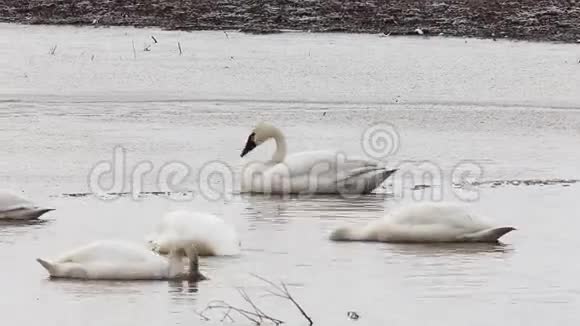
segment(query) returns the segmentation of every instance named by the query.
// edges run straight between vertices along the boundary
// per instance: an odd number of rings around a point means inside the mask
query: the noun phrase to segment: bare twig
[[[197,314],[203,314],[205,311],[217,309],[221,309],[226,310],[223,319],[227,316],[232,319],[231,314],[232,310],[245,318],[258,325],[262,324],[262,321],[265,320],[269,321],[277,325],[283,324],[283,321],[273,317],[261,314],[244,309],[232,306],[224,301],[218,300],[216,301],[210,302],[202,312]]]
[[[199,316],[206,321],[210,321],[210,319],[202,313],[205,311],[200,312],[194,311],[194,313],[195,313]]]
[[[50,48],[49,53],[50,55],[54,55],[57,48],[57,44],[56,44]]]
[[[232,322],[234,321],[232,317],[231,318],[230,313],[232,309],[228,309],[221,320],[219,321],[222,322],[227,318]]]
[[[151,36],[151,37],[155,44],[159,43],[158,42],[157,39],[153,36]]]
[[[220,310],[224,311],[221,321],[228,319],[233,322],[234,320],[231,314],[234,312],[253,323],[256,325],[261,325],[265,322],[272,323],[276,325],[280,325],[284,323],[284,321],[267,314],[252,300],[245,290],[241,288],[237,288],[238,292],[244,301],[250,306],[253,311],[246,309],[233,306],[222,300],[216,300],[212,301],[200,312],[198,314],[207,321],[209,318],[203,314],[211,310]],[[301,306],[290,293],[285,283],[281,282],[280,285],[277,284],[256,274],[250,274],[253,276],[266,283],[271,286],[274,290],[266,289],[266,292],[270,295],[289,300],[300,312],[304,318],[308,321],[309,325],[313,325],[313,321]]]
[[[225,31],[223,31],[227,39],[229,39],[229,36],[227,32]]]
[[[178,40],[178,46],[179,54],[182,55],[182,48],[180,43]]]
[[[265,313],[258,307],[256,305],[253,301],[243,289],[238,289],[238,291],[240,295],[254,310],[260,317],[260,322],[263,320],[262,316],[269,316]]]
[[[267,291],[271,294],[278,297],[290,300],[303,316],[309,323],[309,325],[313,325],[313,322],[311,318],[305,311],[297,301],[293,298],[288,289],[285,283],[281,282],[280,287],[271,281],[264,278],[260,276],[255,274],[250,274],[255,277],[267,283],[280,293],[276,293],[272,291]]]

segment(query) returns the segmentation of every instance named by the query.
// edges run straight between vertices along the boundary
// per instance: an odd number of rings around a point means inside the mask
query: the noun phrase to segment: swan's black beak
[[[241,154],[241,157],[243,157],[257,146],[254,140],[255,134],[256,133],[252,133],[248,138],[244,148]]]

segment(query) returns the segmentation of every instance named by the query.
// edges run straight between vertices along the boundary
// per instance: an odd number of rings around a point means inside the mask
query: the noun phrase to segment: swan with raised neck
[[[287,151],[287,147],[285,137],[281,131],[281,130],[267,123],[261,122],[254,128],[248,138],[245,146],[240,156],[243,157],[255,148],[270,139],[274,139],[276,143],[276,150],[272,157],[272,161],[278,163],[283,162],[286,156]]]

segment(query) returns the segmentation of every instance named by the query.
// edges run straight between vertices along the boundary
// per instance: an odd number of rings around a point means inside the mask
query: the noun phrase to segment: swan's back
[[[424,203],[412,204],[397,208],[387,214],[383,219],[390,224],[419,226],[434,225],[451,228],[470,229],[481,229],[491,227],[481,217],[477,216],[465,209],[462,205],[451,203],[443,203],[428,202]]]
[[[156,228],[156,233],[150,236],[149,240],[158,252],[163,253],[168,253],[172,246],[186,247],[194,244],[200,256],[227,255],[234,255],[239,253],[240,249],[240,244],[237,233],[233,227],[217,216],[208,213],[198,212],[193,212],[185,210],[178,210],[166,214]]]
[[[129,280],[150,279],[166,279],[170,274],[170,266],[168,260],[147,249],[142,245],[121,241],[106,240],[91,243],[62,255],[53,261],[37,259],[40,264],[47,269],[50,275],[54,277],[61,277],[87,279]]]
[[[109,240],[103,240],[90,243],[86,245],[66,253],[57,258],[54,262],[61,262],[92,263],[105,261],[108,262],[132,262],[134,263],[146,261],[156,261],[162,258],[141,245],[123,241]]]
[[[388,170],[376,162],[367,160],[363,158],[349,156],[348,158],[336,151],[321,150],[295,153],[287,156],[284,161],[264,170],[262,178],[252,190],[256,192],[277,193],[325,193],[329,194],[344,193],[369,193],[377,187],[396,170]],[[249,180],[245,183],[251,184]]]
[[[382,218],[373,221],[364,226],[344,227],[337,229],[331,234],[330,239],[337,241],[370,241],[393,242],[496,242],[501,236],[515,229],[511,227],[502,227],[496,228],[492,227],[480,217],[475,216],[459,205],[444,203],[422,203],[418,204],[412,204],[395,209]]]
[[[19,196],[13,192],[2,190],[0,193],[0,211],[7,211],[25,208],[29,208],[34,207],[34,204],[28,200]]]

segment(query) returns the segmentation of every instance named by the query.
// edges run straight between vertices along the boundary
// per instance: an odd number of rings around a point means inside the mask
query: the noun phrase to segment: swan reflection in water
[[[365,195],[358,198],[343,198],[339,196],[321,195],[317,196],[279,195],[243,194],[241,197],[243,202],[248,203],[244,213],[250,220],[257,221],[269,221],[277,223],[287,223],[291,220],[297,218],[309,218],[314,219],[318,218],[331,220],[340,219],[355,219],[376,218],[382,216],[385,209],[385,202],[393,196],[388,194]]]

